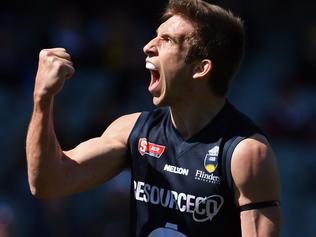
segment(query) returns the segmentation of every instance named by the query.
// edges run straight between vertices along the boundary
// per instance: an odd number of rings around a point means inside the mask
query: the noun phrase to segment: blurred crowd
[[[145,68],[143,46],[154,36],[166,1],[161,0],[149,1],[64,1],[21,1],[14,0],[0,6],[0,142],[1,154],[0,177],[0,237],[55,236],[63,237],[70,236],[128,236],[129,227],[128,218],[130,175],[128,169],[107,183],[88,191],[71,197],[52,200],[36,200],[30,193],[27,179],[25,155],[25,137],[32,110],[32,92],[37,68],[38,54],[42,48],[63,47],[71,54],[76,70],[75,75],[65,84],[65,88],[56,99],[55,112],[55,120],[56,132],[63,149],[69,149],[89,138],[101,135],[106,126],[115,118],[126,113],[152,109],[151,97],[147,90],[150,75]],[[229,100],[258,123],[270,137],[278,159],[282,186],[282,196],[283,218],[282,237],[301,236],[316,236],[316,184],[314,172],[316,168],[316,77],[316,4],[311,1],[276,1],[224,0],[211,2],[228,8],[242,17],[245,22],[247,37],[246,55],[239,73],[232,84]]]

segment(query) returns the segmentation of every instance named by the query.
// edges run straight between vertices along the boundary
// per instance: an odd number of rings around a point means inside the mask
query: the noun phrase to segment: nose
[[[154,39],[153,39],[146,44],[143,49],[143,52],[148,56],[155,56],[153,55],[157,54],[156,39],[155,37]]]

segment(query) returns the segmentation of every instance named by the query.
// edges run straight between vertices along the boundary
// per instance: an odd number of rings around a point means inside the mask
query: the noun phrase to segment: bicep
[[[94,138],[80,144],[72,150],[64,152],[63,163],[66,185],[75,189],[71,192],[79,192],[85,190],[109,179],[124,169],[126,161],[126,147],[122,144],[114,140],[98,138]]]
[[[242,206],[251,203],[260,203],[277,200],[280,200],[280,190],[278,173],[277,169],[276,160],[271,148],[265,139],[260,136],[256,136],[253,138],[249,138],[242,141],[235,149],[232,159],[231,168],[235,189],[235,198],[237,206]],[[258,236],[265,237],[278,236],[279,230],[280,214],[280,210],[279,206],[264,207],[241,212],[241,222],[243,234],[243,237],[252,236]],[[254,230],[257,234],[254,235]]]
[[[80,192],[110,179],[127,167],[127,158],[128,146],[127,141],[130,133],[138,117],[137,114],[124,116],[113,122],[106,130],[101,137],[91,139],[80,144],[72,150],[65,151],[62,159],[64,172],[64,186],[67,188],[66,193],[71,193]]]

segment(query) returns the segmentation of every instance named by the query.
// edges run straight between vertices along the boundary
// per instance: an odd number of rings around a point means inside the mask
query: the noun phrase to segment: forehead
[[[166,21],[161,24],[157,30],[157,33],[160,34],[172,34],[178,36],[185,36],[193,32],[194,30],[193,24],[189,22],[189,21],[178,15],[175,15],[171,17]]]

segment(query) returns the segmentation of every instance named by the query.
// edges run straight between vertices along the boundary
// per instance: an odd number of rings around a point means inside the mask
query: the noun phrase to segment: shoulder
[[[126,142],[127,142],[129,136],[133,130],[136,125],[141,126],[140,124],[150,121],[151,124],[153,124],[161,122],[162,118],[167,117],[169,113],[169,109],[167,108],[158,108],[152,111],[146,111],[140,112],[124,115],[118,118],[111,123],[107,128],[102,135],[102,137],[113,138]]]
[[[108,137],[117,138],[124,141],[127,141],[127,139],[132,130],[135,125],[141,114],[142,113],[139,112],[135,113],[124,115],[118,118],[111,123],[104,132],[101,137]]]
[[[141,113],[140,113],[135,127],[138,129],[143,129],[145,125],[146,126],[150,126],[149,127],[158,125],[159,124],[160,124],[168,119],[170,115],[170,111],[168,107],[160,107],[150,111],[144,111]]]
[[[261,135],[257,134],[253,136],[242,140],[236,147],[232,155],[231,168],[232,175],[235,187],[235,192],[236,200],[239,205],[243,205],[252,202],[260,202],[272,200],[280,200],[279,185],[279,180],[277,168],[276,159],[271,147],[266,138]]]

